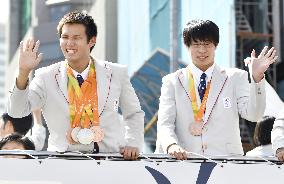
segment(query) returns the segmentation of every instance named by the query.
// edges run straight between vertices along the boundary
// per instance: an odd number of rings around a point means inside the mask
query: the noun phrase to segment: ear
[[[94,47],[96,43],[96,37],[94,36],[90,39],[89,44],[90,49],[93,45]]]
[[[11,134],[15,132],[14,129],[13,125],[11,121],[8,121],[5,126],[4,129],[5,133],[7,134]]]

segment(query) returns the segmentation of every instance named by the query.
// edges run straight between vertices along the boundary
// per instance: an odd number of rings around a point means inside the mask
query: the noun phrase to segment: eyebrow
[[[83,35],[71,35],[63,33],[62,35],[61,33],[61,36],[65,36],[74,37],[81,37]]]

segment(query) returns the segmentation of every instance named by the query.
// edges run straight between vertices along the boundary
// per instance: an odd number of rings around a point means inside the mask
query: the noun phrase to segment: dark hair
[[[19,134],[15,133],[11,134],[5,137],[1,140],[0,141],[0,150],[2,150],[3,146],[6,146],[4,145],[10,142],[13,142],[23,145],[24,149],[27,150],[35,150],[35,146],[34,144],[29,138]]]
[[[219,42],[219,29],[217,25],[213,22],[209,20],[193,20],[189,22],[188,22],[185,27],[183,31],[183,38],[184,44],[189,48],[192,42],[193,41],[208,41],[212,42],[215,46],[217,46]]]
[[[3,122],[5,127],[9,120],[12,124],[15,132],[16,132],[22,135],[26,135],[27,133],[31,128],[33,123],[33,119],[32,114],[29,114],[28,116],[20,118],[14,118],[8,115],[8,113],[3,113],[2,116]]]
[[[92,17],[86,14],[81,12],[76,11],[74,12],[70,12],[64,15],[62,19],[60,20],[58,25],[57,28],[58,34],[61,38],[62,31],[62,27],[66,24],[80,24],[84,25],[86,31],[87,39],[88,43],[93,36],[97,37],[97,27]],[[92,50],[94,46],[90,48],[90,51],[93,51]]]
[[[264,116],[261,121],[257,122],[254,133],[254,142],[256,146],[265,145],[271,144],[271,132],[273,128],[274,120],[275,122],[275,117],[269,116]]]

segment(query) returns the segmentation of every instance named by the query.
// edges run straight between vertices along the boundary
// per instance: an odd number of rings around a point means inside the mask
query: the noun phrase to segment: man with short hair
[[[3,138],[11,134],[16,133],[20,134],[21,135],[29,137],[34,143],[35,145],[35,149],[38,151],[42,150],[44,146],[46,135],[46,131],[44,126],[42,125],[41,120],[41,114],[39,110],[39,113],[34,111],[33,114],[34,115],[30,114],[29,115],[21,118],[14,118],[8,115],[8,113],[3,113],[0,120],[0,138]]]
[[[26,135],[28,131],[32,128],[33,120],[32,114],[30,114],[27,116],[20,118],[14,118],[8,115],[8,113],[3,113],[1,117],[0,124],[0,137],[5,137],[5,136],[13,133],[16,132],[22,135]]]
[[[187,67],[168,75],[163,78],[158,116],[157,131],[157,150],[170,154],[178,159],[182,160],[187,158],[187,152],[193,152],[199,154],[212,156],[221,155],[243,155],[239,126],[239,116],[254,122],[258,121],[262,117],[265,107],[265,86],[264,73],[267,69],[277,58],[275,49],[271,48],[269,52],[266,46],[257,58],[254,49],[251,54],[251,59],[247,61],[251,67],[251,83],[249,83],[248,77],[248,73],[242,70],[233,68],[225,68],[218,66],[215,62],[215,51],[219,42],[219,29],[217,25],[209,20],[193,20],[188,23],[184,29],[183,34],[183,40],[185,45],[189,52],[192,61]]]
[[[60,21],[57,28],[60,39],[60,46],[65,58],[65,60],[43,68],[36,70],[34,79],[29,84],[28,80],[28,76],[33,69],[37,67],[43,55],[37,53],[40,43],[31,39],[20,43],[19,72],[17,77],[16,84],[9,98],[8,110],[11,115],[15,117],[21,117],[33,109],[41,109],[49,130],[48,151],[80,151],[88,153],[105,152],[119,152],[123,155],[125,159],[136,159],[141,151],[144,138],[143,132],[144,120],[144,113],[141,109],[139,101],[131,84],[126,67],[122,65],[96,59],[89,54],[96,44],[97,32],[97,27],[92,17],[84,13],[78,12],[72,12],[66,14]],[[119,119],[119,106],[123,116],[123,124]]]

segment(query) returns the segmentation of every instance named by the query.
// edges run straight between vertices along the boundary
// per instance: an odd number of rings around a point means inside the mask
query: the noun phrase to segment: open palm
[[[34,69],[38,65],[42,58],[42,54],[37,54],[37,53],[40,43],[39,41],[35,42],[33,39],[29,39],[25,41],[22,41],[20,44],[19,64],[19,68],[20,70],[29,72]]]
[[[278,57],[277,55],[276,57],[276,51],[274,47],[268,50],[268,48],[266,45],[261,52],[258,57],[256,57],[255,50],[252,51],[251,56],[251,62],[250,60],[252,67],[252,74],[255,81],[255,82],[259,82],[263,77],[265,72],[271,64],[275,62]]]

